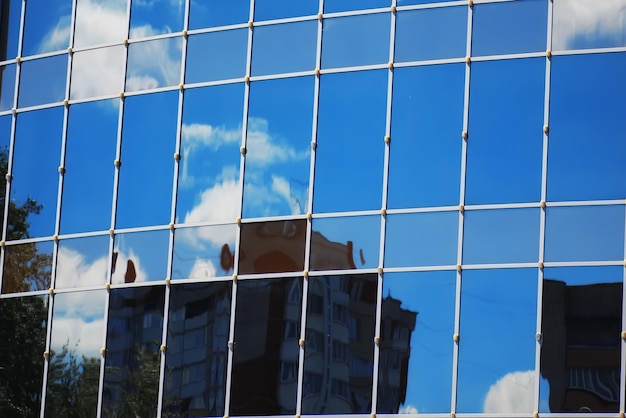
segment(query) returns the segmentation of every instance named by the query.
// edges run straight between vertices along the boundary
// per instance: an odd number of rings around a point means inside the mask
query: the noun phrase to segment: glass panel
[[[250,0],[229,0],[227,3],[222,0],[191,0],[190,4],[189,29],[194,29],[242,23],[248,23],[250,14]]]
[[[237,286],[237,296],[235,329],[230,411],[234,415],[295,415],[298,365],[301,312],[302,278],[292,279],[254,280],[240,281]]]
[[[182,47],[182,37],[173,38],[159,39],[151,41],[132,43],[128,45],[128,58],[126,80],[126,91],[135,91],[175,85],[180,82],[181,61]]]
[[[194,35],[190,36],[188,41],[185,79],[185,83],[191,83],[243,77],[246,72],[247,49],[248,29],[239,29]]]
[[[466,56],[467,14],[468,7],[461,6],[418,10],[402,11],[397,13],[396,28],[396,36],[395,61],[411,61],[462,57]]]
[[[170,233],[168,229],[167,230],[153,231],[121,234],[115,235],[115,246],[113,254],[112,267],[112,283],[128,283],[160,280],[164,280],[167,275],[169,237]]]
[[[388,215],[386,227],[385,266],[390,267],[400,267],[434,265],[453,265],[457,264],[458,240],[458,227],[459,213],[455,212],[443,212],[423,213]]]
[[[324,19],[323,24],[322,51],[322,68],[330,68],[385,63],[389,61],[389,49],[390,15],[386,13]],[[351,4],[356,3],[351,0]]]
[[[377,293],[377,274],[372,274],[318,277],[309,278],[307,309],[306,338],[302,403],[302,414],[322,414],[367,413],[371,412],[371,399],[373,378],[374,336]],[[323,402],[328,397],[332,397],[332,402]]]
[[[527,209],[511,209],[466,211],[464,221],[463,264],[537,262],[539,258],[539,236],[540,210],[533,208]]]
[[[0,111],[7,110],[11,109],[14,105],[15,79],[16,71],[16,67],[15,63],[10,65],[6,65],[0,66]]]
[[[413,5],[418,4],[438,3],[442,2],[455,1],[457,0],[397,0],[397,6]]]
[[[626,46],[626,27],[623,22],[626,17],[626,11],[622,2],[617,1],[611,2],[598,2],[591,0],[584,1],[580,0],[561,0],[554,3],[553,16],[552,49],[556,50],[616,47]]]
[[[60,159],[63,119],[63,109],[58,107],[49,109],[17,114],[17,119],[15,143],[12,170],[13,179],[11,185],[11,199],[14,204],[9,206],[9,224],[13,224],[16,229],[14,237],[12,231],[7,233],[7,239],[16,239],[30,237],[39,237],[54,234],[57,200],[58,170]]]
[[[285,18],[317,14],[319,2],[318,0],[301,0],[297,1],[289,0],[255,0],[254,21]]]
[[[67,55],[56,56],[28,61],[23,62],[21,66],[19,93],[18,103],[19,107],[25,107],[62,101],[65,97],[65,88],[67,73]],[[42,78],[42,74],[47,75]]]
[[[313,219],[312,228],[310,264],[311,270],[350,269],[361,268],[375,268],[379,266],[380,238],[380,216],[367,216]]]
[[[254,38],[252,54],[252,75],[264,75],[276,73],[284,73],[311,70],[315,68],[316,62],[317,28],[318,24],[317,20],[264,26],[260,26],[254,29]]]
[[[581,261],[622,260],[624,256],[624,232],[625,210],[623,205],[615,205],[611,206],[561,207],[553,207],[546,209],[545,256],[546,261]]]
[[[76,7],[74,46],[79,47],[110,43],[118,43],[127,37],[128,30],[127,9],[127,0],[77,0]]]
[[[502,270],[464,270],[463,275],[461,301],[461,337],[459,353],[457,403],[457,412],[502,414],[507,413],[530,413],[534,408],[535,390],[535,362],[537,298],[537,269],[506,269]]]
[[[466,204],[509,203],[539,201],[541,197],[541,172],[543,145],[543,134],[541,130],[543,119],[545,64],[545,58],[525,59],[472,63],[472,75],[470,85],[469,137],[467,151]]]
[[[32,55],[42,53],[58,50],[65,49],[69,46],[70,38],[70,30],[72,6],[72,0],[47,0],[45,1],[32,1],[24,3],[26,7],[25,14],[25,25],[23,39],[22,56]]]
[[[623,99],[626,94],[626,81],[623,75],[626,71],[626,53],[621,53],[553,57],[552,64],[550,111],[550,138],[548,150],[548,200],[624,199],[626,195],[626,183],[620,180],[626,177],[626,142],[624,138],[624,121],[623,116],[626,112],[626,104]]]
[[[321,212],[379,209],[381,205],[383,172],[385,122],[386,118],[387,70],[324,75],[321,77],[319,106],[315,180],[314,211]]]
[[[101,286],[106,282],[110,263],[109,250],[110,236],[108,235],[90,237],[60,240],[58,248],[56,270],[55,288],[60,288],[94,286]]]
[[[110,290],[109,311],[107,329],[107,350],[105,364],[102,411],[103,417],[136,416],[152,416],[156,414],[161,359],[159,353],[162,335],[165,288],[162,286],[115,289]]]
[[[231,307],[231,293],[232,283],[230,281],[202,284],[193,284],[172,286],[170,296],[167,341],[168,347],[165,367],[163,408],[162,416],[169,418],[188,416],[224,416],[224,408]]]
[[[619,337],[622,329],[623,266],[607,267],[588,267],[548,268],[544,270],[542,321],[540,412],[617,412],[619,408],[620,388],[620,348],[622,344]]]
[[[117,94],[123,90],[126,52],[124,46],[116,46],[107,48],[89,50],[82,52],[78,52],[73,55],[70,95],[70,99],[78,99],[83,98]]]
[[[240,163],[241,159],[240,148],[242,140],[242,114],[244,91],[244,84],[232,84],[220,86],[186,90],[184,94],[184,107],[182,121],[181,158],[179,169],[177,203],[177,222],[191,223],[209,221],[233,222],[241,209]],[[223,245],[226,241],[217,243]]]
[[[5,417],[17,416],[32,417],[39,416],[43,378],[44,360],[42,354],[45,350],[46,344],[46,332],[48,313],[48,298],[44,296],[31,296],[29,297],[4,299],[0,305],[0,339],[6,343],[0,345],[0,391],[3,395],[0,405],[0,414]]]
[[[294,78],[256,82],[250,85],[249,116],[246,149],[247,147],[244,186],[243,217],[250,217],[299,214],[307,212],[310,168],[311,135],[313,111],[314,78],[310,77]]]
[[[125,99],[121,159],[123,164],[120,170],[116,227],[120,228],[150,225],[166,224],[170,222],[174,155],[175,150],[178,103],[179,91],[129,97]]]
[[[357,1],[347,0],[324,0],[324,12],[327,13],[338,12],[350,10],[379,8],[391,6],[391,0],[361,0]]]
[[[264,273],[291,272],[304,270],[304,255],[306,235],[306,220],[294,220],[292,221],[281,221],[241,224],[239,263],[239,274]]]
[[[3,294],[9,293],[42,290],[48,290],[51,286],[51,273],[53,246],[51,241],[46,242],[30,243],[10,246],[6,246],[5,253],[4,268],[3,272],[2,289]]]
[[[0,61],[12,59],[18,55],[18,41],[20,25],[22,0],[4,0],[0,8],[0,18],[2,21],[0,36],[2,48],[0,48]]]
[[[132,0],[131,5],[130,37],[140,37],[151,36],[165,33],[178,32],[183,29],[183,20],[185,8],[185,1],[154,1]]]
[[[481,4],[476,6],[473,13],[472,40],[472,55],[489,55],[531,52],[546,50],[546,44],[548,4],[542,0],[525,0],[486,4]]]
[[[465,74],[465,64],[454,64],[406,68],[399,68],[394,71],[391,136],[388,194],[388,208],[455,205],[459,204],[459,196],[462,142],[459,138],[463,125],[463,97]]]
[[[233,269],[234,258],[235,238],[238,227],[234,224],[229,225],[222,225],[188,228],[180,228],[175,231],[174,244],[173,266],[171,275],[172,279],[195,279],[208,278],[227,275]]]
[[[383,282],[383,291],[379,364],[377,413],[441,413],[449,411],[452,385],[453,343],[450,337],[454,332],[454,321],[456,278],[456,272],[450,271],[417,273],[386,273]]]
[[[71,105],[69,113],[65,163],[66,171],[64,175],[60,231],[64,233],[70,233],[110,229],[113,190],[115,154],[116,152],[119,99],[105,101]]]
[[[104,329],[104,318],[106,290],[84,292],[62,293],[55,296],[52,320],[52,327],[46,401],[46,416],[51,417],[68,416],[96,416],[101,359],[99,351],[102,346],[102,337]]]

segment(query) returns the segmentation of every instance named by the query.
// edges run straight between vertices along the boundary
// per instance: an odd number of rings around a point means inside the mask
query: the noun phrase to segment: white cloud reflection
[[[521,371],[508,373],[491,386],[486,396],[483,409],[485,413],[528,413],[533,411],[535,392],[535,371]]]
[[[415,406],[408,404],[410,405],[405,405],[399,408],[398,414],[417,414],[419,413],[417,408]]]

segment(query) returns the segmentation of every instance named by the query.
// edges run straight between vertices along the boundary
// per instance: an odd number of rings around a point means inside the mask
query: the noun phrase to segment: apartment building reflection
[[[550,389],[549,406],[551,412],[617,412],[619,408],[620,380],[620,339],[622,308],[622,283],[600,283],[574,286],[568,285],[563,281],[546,279],[543,286],[543,337],[541,359],[541,376],[548,381]]]

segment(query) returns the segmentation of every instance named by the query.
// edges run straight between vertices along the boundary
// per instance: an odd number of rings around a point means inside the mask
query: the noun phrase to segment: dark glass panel
[[[542,335],[540,399],[540,412],[615,412],[619,411],[620,387],[620,363],[622,342],[620,336],[622,326],[623,266],[605,267],[584,267],[546,268],[544,272],[542,311]]]
[[[235,24],[248,22],[250,14],[250,0],[229,0],[227,3],[222,0],[208,0],[202,1],[194,0],[190,2],[189,28],[194,29]]]
[[[231,295],[232,281],[211,283],[179,285],[171,287],[168,322],[166,367],[164,380],[163,417],[202,416],[224,416],[224,408],[231,307]]]
[[[560,0],[554,3],[553,10],[552,45],[553,50],[619,47],[626,46],[626,27],[624,23],[625,11],[623,3],[616,1],[605,1],[601,2],[573,0]]]
[[[48,296],[31,296],[27,297],[5,299],[0,302],[0,338],[2,342],[0,348],[0,415],[4,417],[38,417],[40,413],[44,363],[43,353],[46,346],[46,332],[48,313]]]
[[[51,286],[51,275],[53,244],[52,240],[43,242],[7,246],[5,248],[5,255],[3,271],[2,290],[3,294],[9,293],[42,290],[48,290]]]
[[[321,414],[370,413],[373,377],[374,338],[377,291],[377,274],[372,274],[316,277],[309,278],[307,309],[306,338],[302,403],[302,414]],[[323,401],[332,395],[332,402]]]
[[[180,83],[181,77],[182,37],[168,38],[132,43],[128,45],[128,58],[126,66],[127,69],[125,86],[127,91],[136,91],[176,85]]]
[[[22,62],[20,73],[20,80],[18,104],[19,107],[25,107],[57,102],[62,101],[65,97],[65,89],[67,74],[66,75],[68,58],[66,54],[26,61]],[[47,75],[42,78],[42,74]]]
[[[193,83],[243,77],[246,72],[248,29],[237,29],[192,35],[189,37],[187,49],[185,76],[185,83]]]
[[[14,231],[8,231],[6,239],[14,239],[52,235],[55,230],[55,224],[57,200],[58,170],[60,159],[63,119],[63,109],[58,107],[19,114],[17,118],[16,132],[12,170],[13,179],[11,185],[11,201],[15,204],[9,206],[9,226],[13,225]]]
[[[112,262],[112,283],[129,283],[160,280],[164,280],[167,276],[168,255],[170,230],[158,230],[120,234],[115,235],[115,244]]]
[[[460,339],[457,396],[457,412],[502,414],[507,413],[531,413],[534,408],[535,390],[535,360],[537,312],[537,281],[538,273],[536,269],[497,269],[491,270],[464,270],[462,279]]]
[[[264,273],[291,272],[304,270],[304,255],[306,236],[306,220],[293,220],[291,221],[279,221],[241,224],[239,263],[239,274]]]
[[[16,72],[16,64],[12,64],[8,65],[0,65],[0,111],[8,110],[14,107],[15,78]]]
[[[109,245],[111,239],[109,235],[101,235],[99,236],[86,237],[60,240],[58,245],[55,284],[55,288],[81,287],[92,286],[102,286],[106,282],[110,264],[109,251]]]
[[[255,0],[254,21],[294,17],[317,14],[318,10],[319,2],[318,0],[301,0],[297,1],[289,0]]]
[[[379,266],[380,238],[380,216],[363,216],[315,219],[312,225],[310,265],[311,270],[351,269],[362,268],[375,268]]]
[[[52,326],[46,400],[46,416],[51,418],[62,417],[81,417],[96,416],[101,359],[100,353],[104,328],[104,318],[106,290],[97,291],[62,293],[55,295],[52,320]]]
[[[161,361],[159,351],[161,345],[165,291],[163,286],[111,289],[110,295],[107,331],[107,338],[103,393],[102,416],[109,418],[118,417],[155,416],[156,412]]]
[[[455,302],[456,274],[453,270],[440,272],[386,273],[383,282],[382,316],[381,321],[377,413],[443,413],[449,411],[452,386],[453,344]]]
[[[185,9],[185,1],[150,1],[132,0],[131,6],[130,37],[142,37],[181,31],[183,27],[183,20]]]
[[[252,280],[239,281],[237,285],[237,300],[235,316],[235,328],[230,413],[235,416],[250,415],[291,415],[295,414],[299,347],[298,342],[300,334],[302,283],[302,278],[292,279]]]
[[[328,13],[346,11],[352,10],[369,9],[376,8],[387,7],[391,6],[391,0],[361,0],[357,1],[349,0],[324,0],[324,12]]]
[[[128,97],[125,101],[123,133],[121,157],[122,164],[119,183],[116,228],[120,228],[164,224],[170,222],[173,175],[174,154],[176,141],[176,126],[178,103],[178,91]]]
[[[0,4],[0,61],[12,59],[18,55],[18,41],[20,25],[21,5],[24,3],[20,0],[3,0]]]
[[[626,95],[626,53],[555,56],[552,61],[550,112],[550,135],[548,151],[548,175],[547,194],[550,201],[567,200],[623,199],[626,195],[626,182],[621,181],[626,177],[626,143],[624,139],[626,103],[623,99]]]
[[[26,8],[25,13],[25,25],[23,37],[22,56],[38,54],[52,51],[65,49],[69,46],[70,38],[70,30],[72,6],[72,0],[35,0],[33,1],[24,2]]]
[[[81,232],[110,229],[111,215],[114,174],[114,164],[118,131],[118,112],[119,100],[115,99],[107,101],[79,104],[70,106],[69,115],[65,162],[66,171],[64,175],[60,232],[65,233]]]
[[[512,203],[538,201],[541,197],[541,175],[543,144],[543,115],[545,88],[545,58],[533,58],[472,63],[470,90],[469,134],[467,150],[466,204]]]

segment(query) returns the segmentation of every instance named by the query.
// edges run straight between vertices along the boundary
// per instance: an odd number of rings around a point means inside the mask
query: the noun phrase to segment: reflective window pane
[[[133,0],[131,3],[130,37],[142,37],[181,31],[183,27],[183,21],[185,6],[185,2],[181,1],[151,1]]]
[[[324,0],[324,12],[328,13],[346,11],[350,10],[367,9],[386,7],[389,7],[391,4],[391,0],[361,0],[357,1],[345,0]]]
[[[15,78],[16,74],[16,64],[11,64],[9,65],[4,65],[0,66],[0,111],[8,110],[14,107]]]
[[[188,40],[185,79],[185,83],[192,83],[242,77],[246,74],[246,60],[248,29],[238,29],[225,31],[191,35]]]
[[[311,137],[313,110],[314,79],[310,77],[293,78],[256,82],[250,85],[250,92],[246,149],[246,166],[244,184],[243,217],[249,217],[302,214],[308,210],[308,198],[311,152]]]
[[[112,47],[77,52],[73,56],[70,95],[70,99],[76,99],[118,94],[124,88],[124,79],[126,52],[124,46],[116,46]]]
[[[0,391],[3,395],[3,401],[0,405],[0,414],[7,417],[16,416],[36,417],[40,414],[44,361],[42,354],[46,348],[46,331],[48,315],[48,298],[44,296],[32,296],[28,297],[4,299],[0,305],[0,337],[5,343],[0,346]]]
[[[541,170],[543,146],[543,113],[545,73],[545,58],[539,58],[472,63],[470,90],[469,137],[467,151],[466,204],[509,203],[539,201],[541,189]]]
[[[207,0],[203,1],[190,1],[189,29],[195,29],[209,27],[229,25],[248,22],[250,14],[250,0],[229,0],[227,3],[222,0]]]
[[[388,273],[384,275],[380,342],[377,413],[423,413],[442,413],[449,412],[452,386],[453,343],[450,336],[454,333],[454,315],[456,276],[455,271],[440,271],[442,272]]]
[[[451,7],[403,11],[397,12],[395,42],[395,61],[412,61],[462,57],[466,56],[467,14],[467,7],[461,6],[459,7]]]
[[[15,219],[12,223],[15,229],[7,234],[7,238],[12,239],[47,236],[54,234],[57,202],[58,170],[60,159],[63,119],[63,108],[58,107],[32,112],[20,113],[17,118],[16,132],[12,171],[13,179],[11,183],[11,198],[15,205],[9,205],[9,218]]]
[[[72,105],[69,112],[68,130],[65,149],[66,153],[65,160],[66,171],[64,175],[60,231],[64,233],[70,233],[110,229],[114,174],[114,164],[117,140],[119,99],[113,100]]]
[[[26,8],[25,13],[25,25],[23,39],[22,56],[32,55],[64,49],[68,48],[70,40],[70,30],[72,6],[72,0],[52,0],[23,2]]]
[[[240,83],[204,88],[185,90],[182,122],[181,157],[179,168],[176,220],[181,223],[210,222],[233,222],[240,212],[241,204],[240,170],[242,134],[242,112],[244,93],[244,85]],[[215,243],[221,245],[227,242]]]
[[[254,20],[257,21],[310,15],[314,15],[318,13],[319,0],[301,0],[297,1],[287,0],[255,0]]]
[[[388,185],[388,208],[458,205],[459,199],[462,142],[458,139],[463,126],[463,97],[465,74],[465,66],[460,64],[397,68],[394,72],[390,158]]]
[[[127,8],[127,0],[77,0],[76,7],[74,46],[79,47],[109,43],[118,43],[127,37],[128,31]]]
[[[67,64],[68,58],[66,54],[23,62],[21,66],[18,102],[19,107],[25,107],[62,101],[65,97],[65,88],[67,73]],[[47,75],[42,78],[42,74]]]
[[[254,280],[239,281],[237,285],[237,300],[235,316],[235,329],[230,411],[234,415],[286,415],[295,413],[297,384],[297,375],[301,313],[302,278],[292,279]]]
[[[128,44],[128,58],[126,80],[126,91],[135,91],[175,85],[180,83],[182,44],[182,37],[176,37]]]
[[[161,360],[159,353],[162,335],[165,288],[161,286],[112,289],[110,295],[107,329],[107,349],[105,361],[104,384],[102,410],[105,417],[128,416],[151,416],[156,415]]]
[[[625,211],[624,206],[618,205],[610,206],[562,207],[551,207],[546,210],[545,261],[581,261],[622,260],[624,256],[624,225]]]
[[[379,266],[380,238],[380,216],[361,216],[317,219],[313,220],[312,227],[310,263],[311,270],[350,269],[361,268],[375,268]]]
[[[458,246],[458,227],[459,213],[455,212],[442,212],[388,215],[386,227],[385,266],[390,267],[400,267],[434,265],[456,265]]]
[[[418,4],[438,3],[442,2],[455,1],[457,0],[397,0],[397,6],[413,5]]]
[[[234,224],[187,228],[180,228],[175,231],[173,262],[171,279],[205,279],[217,276],[223,276],[232,271],[234,259],[235,237],[238,227]]]
[[[241,224],[241,228],[239,260],[239,274],[264,273],[293,272],[304,270],[304,254],[306,235],[306,220],[295,220],[291,221],[283,221],[252,223]]]
[[[377,289],[377,275],[373,274],[318,277],[309,278],[307,309],[306,338],[302,400],[302,414],[311,414],[371,413],[371,398],[373,374],[374,336]],[[333,397],[333,402],[322,402],[329,394]]]
[[[106,282],[110,263],[109,253],[110,235],[97,236],[60,240],[57,256],[55,288],[60,288],[94,286],[102,286]]]
[[[163,417],[197,416],[223,416],[224,412],[230,319],[232,282],[222,282],[171,286],[170,294],[165,373],[165,384],[163,398]]]
[[[626,53],[554,56],[552,66],[550,112],[550,135],[548,151],[548,200],[622,199],[626,197],[626,184],[621,180],[626,177],[626,142],[624,138],[624,115],[626,111],[626,104],[622,98],[626,95],[626,80],[623,76],[626,71]]]
[[[80,416],[96,416],[101,359],[100,352],[104,327],[104,318],[106,290],[84,292],[62,293],[55,296],[52,320],[52,327],[48,373],[45,416],[52,418],[69,414],[76,414]]]
[[[626,17],[626,10],[620,1],[597,2],[592,0],[561,0],[554,3],[553,16],[552,49],[556,50],[616,47],[626,46],[626,27],[623,22]]]
[[[500,270],[464,270],[462,279],[460,341],[458,373],[457,412],[470,413],[529,413],[534,410],[535,388],[535,362],[537,298],[537,269],[504,269]]]
[[[0,49],[0,61],[12,59],[18,55],[18,41],[20,25],[21,11],[21,7],[23,3],[21,0],[4,0],[2,6],[2,14],[4,29],[3,37],[4,37],[5,48]]]
[[[540,213],[539,209],[530,208],[523,209],[475,210],[465,212],[464,227],[463,264],[538,262],[539,258],[539,233]]]
[[[389,49],[390,15],[386,13],[324,19],[323,23],[322,50],[322,68],[330,68],[385,63],[389,61]]]
[[[170,220],[173,174],[173,168],[176,139],[176,126],[178,102],[178,91],[130,97],[125,98],[121,160],[116,227],[120,228],[150,225],[167,224]]]
[[[7,246],[5,250],[4,266],[2,284],[2,294],[8,293],[23,292],[41,290],[48,290],[51,286],[51,275],[53,244],[52,240],[47,242],[30,243],[17,245]]]
[[[319,105],[314,198],[314,212],[324,212],[375,209],[380,209],[382,198],[382,188],[387,87],[387,70],[379,70],[350,73],[323,75],[320,82],[320,100]]]
[[[623,266],[608,267],[586,267],[548,268],[544,270],[542,318],[542,331],[540,412],[615,412],[619,411],[620,385],[620,348],[622,343],[619,337],[622,329]]]
[[[542,0],[525,0],[521,1],[515,1],[476,5],[473,12],[472,41],[472,55],[494,55],[542,51],[546,50],[546,44],[548,4]]]
[[[112,283],[116,284],[121,283],[129,283],[162,280],[166,279],[167,273],[168,247],[169,245],[169,230],[160,230],[156,231],[151,231],[121,234],[115,235],[115,245],[112,262]]]
[[[298,22],[275,25],[261,26],[254,29],[254,39],[252,53],[252,75],[264,75],[276,73],[284,73],[311,70],[315,68],[318,21],[310,21]]]

